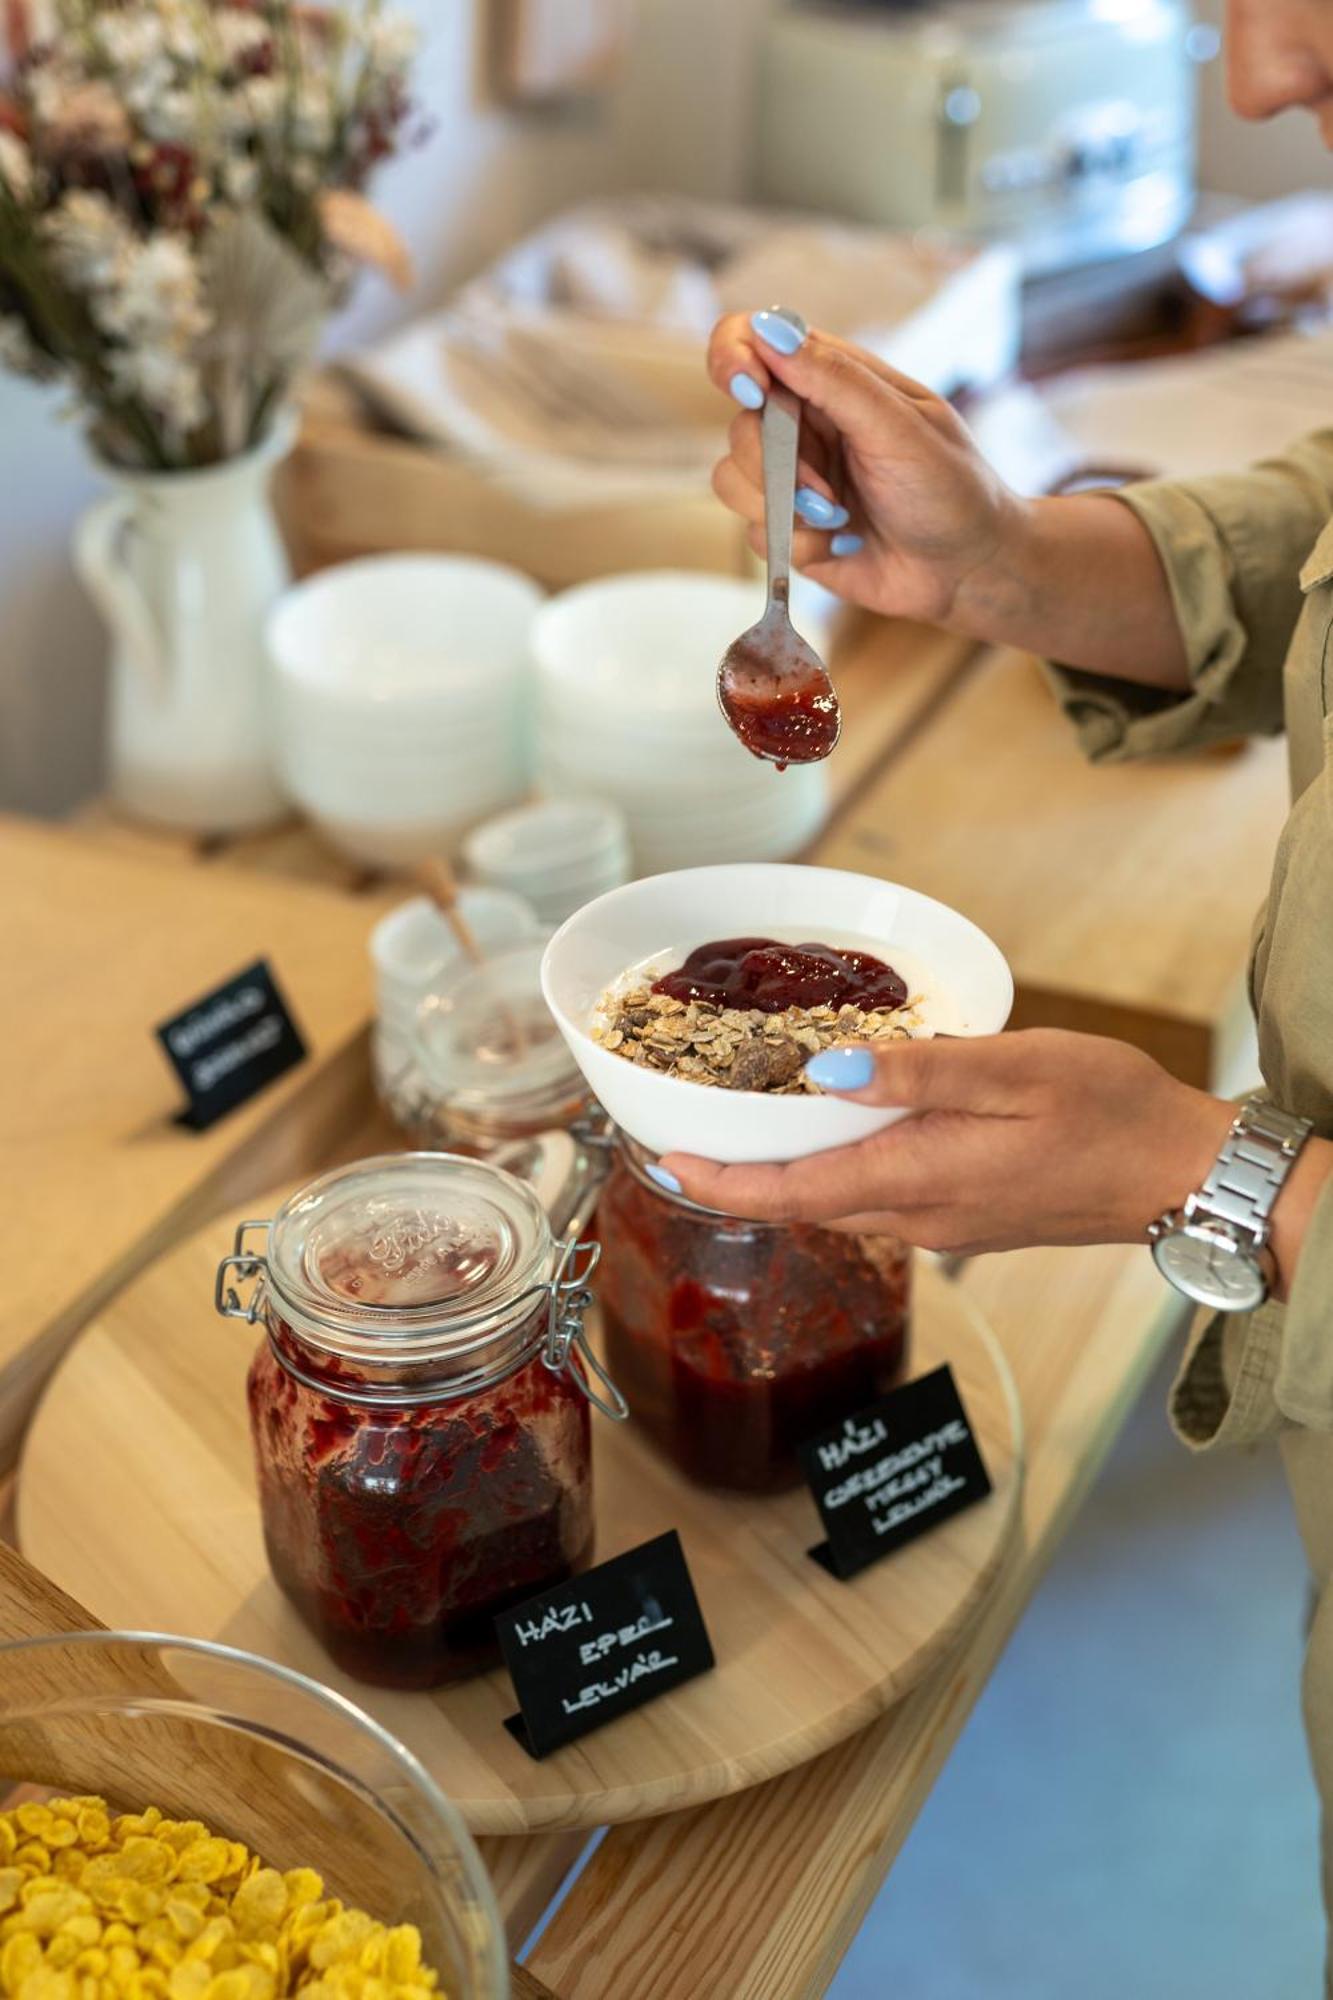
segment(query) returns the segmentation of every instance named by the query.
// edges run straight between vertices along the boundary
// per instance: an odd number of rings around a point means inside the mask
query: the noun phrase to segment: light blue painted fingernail
[[[765,400],[765,393],[757,381],[746,372],[738,372],[730,380],[729,389],[733,398],[748,410],[757,411],[763,407]]]
[[[821,1088],[842,1092],[862,1090],[872,1082],[875,1070],[873,1055],[867,1047],[847,1046],[825,1050],[812,1057],[805,1065],[805,1073]]]
[[[755,333],[780,354],[792,355],[800,348],[807,336],[808,329],[802,317],[789,309],[776,307],[752,313],[750,323]]]
[[[654,1163],[644,1163],[644,1169],[647,1174],[656,1184],[669,1193],[679,1195],[682,1191],[681,1184],[677,1178],[666,1169]]]
[[[837,529],[845,527],[850,518],[848,511],[845,507],[827,498],[811,487],[803,485],[796,490],[794,505],[796,513],[809,525],[817,529]]]
[[[863,537],[855,533],[838,533],[833,536],[831,544],[831,554],[835,557],[849,557],[858,553],[865,546]]]

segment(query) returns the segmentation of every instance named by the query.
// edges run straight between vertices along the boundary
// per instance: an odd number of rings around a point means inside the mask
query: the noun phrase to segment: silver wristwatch
[[[1188,1196],[1183,1208],[1169,1212],[1148,1227],[1153,1258],[1171,1284],[1195,1302],[1225,1312],[1249,1311],[1265,1302],[1277,1272],[1268,1242],[1270,1217],[1279,1193],[1311,1129],[1311,1121],[1283,1112],[1260,1098],[1244,1102],[1202,1187]]]

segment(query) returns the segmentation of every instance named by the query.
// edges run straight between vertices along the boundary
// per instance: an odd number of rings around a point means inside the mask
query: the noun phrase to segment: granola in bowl
[[[773,940],[745,939],[695,949],[678,969],[655,977],[642,971],[631,972],[601,997],[590,1032],[602,1047],[624,1059],[687,1081],[738,1091],[757,1091],[772,1095],[822,1094],[804,1068],[811,1055],[850,1041],[899,1040],[930,1032],[919,1001],[895,972],[862,952],[819,946],[779,946]],[[840,991],[861,992],[868,1004],[840,996]]]

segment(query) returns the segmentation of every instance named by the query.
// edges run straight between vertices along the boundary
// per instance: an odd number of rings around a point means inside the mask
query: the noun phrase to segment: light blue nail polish
[[[654,1163],[644,1163],[644,1170],[653,1181],[668,1193],[677,1194],[682,1193],[681,1185],[677,1178],[666,1169]]]
[[[806,338],[808,329],[800,315],[784,308],[777,307],[752,313],[750,323],[755,333],[780,354],[791,355],[799,349]]]
[[[838,533],[833,536],[831,544],[831,554],[835,557],[849,557],[858,553],[865,546],[863,537],[855,533]]]
[[[820,530],[844,528],[850,518],[847,508],[830,500],[808,485],[797,488],[794,505],[796,513],[809,525]]]
[[[874,1057],[866,1047],[849,1046],[828,1049],[812,1057],[805,1065],[805,1073],[821,1088],[842,1092],[857,1091],[869,1085],[874,1078]]]
[[[757,411],[763,407],[765,400],[765,393],[756,380],[746,372],[738,372],[730,380],[729,389],[733,398],[748,410]]]

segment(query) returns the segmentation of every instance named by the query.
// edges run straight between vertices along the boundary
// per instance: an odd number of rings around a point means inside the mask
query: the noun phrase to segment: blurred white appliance
[[[1215,32],[1194,24],[1187,0],[955,0],[916,6],[893,0],[791,0],[774,14],[764,32],[757,110],[757,192],[764,199],[896,228],[932,228],[1016,244],[1028,273],[1054,270],[1151,247],[1170,238],[1186,221],[1194,199],[1196,64],[1216,52]]]

